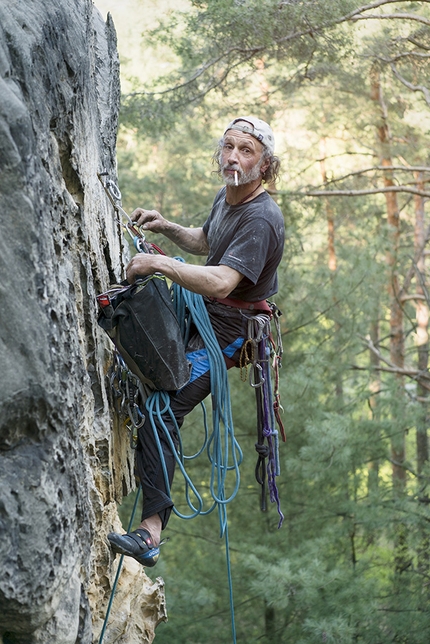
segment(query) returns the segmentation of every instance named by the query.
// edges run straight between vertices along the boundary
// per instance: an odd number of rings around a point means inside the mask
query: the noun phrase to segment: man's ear
[[[261,166],[260,171],[263,176],[264,174],[269,167],[270,165],[270,159],[267,159],[263,165]]]

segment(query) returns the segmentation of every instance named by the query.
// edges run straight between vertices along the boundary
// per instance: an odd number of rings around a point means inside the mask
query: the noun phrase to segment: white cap
[[[233,120],[227,127],[224,134],[229,130],[234,129],[238,130],[251,135],[267,147],[272,155],[274,154],[274,148],[275,144],[273,131],[269,125],[264,121],[258,118],[251,116],[244,116]],[[244,122],[248,123],[249,125],[242,123]]]

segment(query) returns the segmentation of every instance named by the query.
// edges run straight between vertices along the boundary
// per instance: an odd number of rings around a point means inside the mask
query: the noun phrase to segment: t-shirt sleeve
[[[270,223],[266,220],[262,218],[254,217],[252,220],[243,224],[233,237],[231,241],[219,262],[219,264],[228,266],[236,270],[246,277],[254,284],[257,282],[271,252],[271,243],[273,240],[273,234]]]

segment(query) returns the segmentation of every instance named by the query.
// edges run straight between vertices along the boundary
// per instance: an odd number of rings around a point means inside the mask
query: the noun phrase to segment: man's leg
[[[139,444],[137,450],[137,468],[143,491],[144,500],[140,527],[148,531],[157,545],[160,540],[162,531],[166,526],[174,504],[168,495],[161,463],[152,428],[148,418],[144,425],[139,432]],[[187,356],[193,366],[190,381],[187,385],[170,397],[171,410],[180,428],[183,422],[184,417],[210,394],[210,376],[208,354],[199,335],[194,335],[187,348]],[[247,318],[239,311],[217,304],[208,304],[209,311],[214,330],[226,361],[227,367],[238,366],[241,346],[247,330]],[[156,428],[162,448],[168,474],[169,486],[172,482],[176,462],[159,419],[155,419]],[[174,424],[170,416],[165,414],[163,420],[176,446],[177,438]]]
[[[169,413],[165,413],[161,418],[155,417],[153,427],[148,416],[143,426],[139,431],[139,441],[136,452],[136,458],[137,472],[142,486],[143,496],[142,523],[138,526],[149,531],[155,544],[159,544],[161,532],[166,526],[174,504],[168,494],[162,462],[163,457],[165,463],[170,487],[173,480],[176,462],[174,454],[166,435],[166,429],[176,447],[178,439],[174,422]],[[170,395],[170,409],[180,429],[185,416],[210,394],[210,374],[206,368],[205,371],[175,394]],[[161,459],[154,433],[154,428],[158,436],[163,454]]]
[[[139,439],[136,455],[137,468],[143,491],[143,501],[142,520],[138,529],[127,535],[118,535],[111,533],[107,536],[115,552],[132,556],[144,565],[154,566],[158,558],[161,530],[165,528],[169,519],[173,505],[168,493],[156,438],[148,417],[139,432]],[[202,347],[201,339],[197,337],[197,345],[188,348],[187,356],[192,364],[192,372],[190,382],[180,390],[170,396],[170,407],[180,429],[186,415],[210,394],[210,385],[209,361],[206,349]],[[240,350],[246,331],[246,318],[240,312],[221,305],[213,307],[208,305],[210,315],[218,341],[225,357],[227,367],[238,366]],[[171,445],[165,434],[164,424],[175,445],[177,444],[176,427],[169,413],[164,413],[162,419],[156,417],[153,422],[161,445],[170,487],[172,482],[176,463]]]
[[[161,417],[154,417],[154,428],[148,417],[139,432],[136,453],[137,472],[142,486],[143,500],[142,521],[138,528],[130,533],[124,534],[109,533],[108,538],[114,552],[133,557],[145,566],[152,567],[158,561],[161,530],[165,528],[169,519],[173,505],[166,485],[162,459],[164,459],[168,476],[169,486],[172,484],[176,460],[170,443],[166,436],[166,430],[176,446],[177,440],[175,424],[169,412],[165,412]],[[183,418],[210,393],[210,371],[206,370],[177,393],[170,396],[170,408],[180,428]],[[154,430],[158,436],[162,450],[162,456],[160,456]]]

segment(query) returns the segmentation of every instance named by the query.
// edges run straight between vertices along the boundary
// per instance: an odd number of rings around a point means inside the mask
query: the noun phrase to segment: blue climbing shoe
[[[113,552],[132,557],[145,567],[154,567],[159,557],[159,548],[154,545],[150,534],[147,530],[139,528],[131,532],[122,535],[112,532],[107,535],[109,541],[112,548]]]

